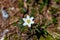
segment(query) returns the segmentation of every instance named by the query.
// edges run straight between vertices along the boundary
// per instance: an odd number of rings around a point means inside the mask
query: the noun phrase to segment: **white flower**
[[[9,17],[8,13],[4,10],[2,10],[2,17],[4,18],[8,18]]]
[[[27,26],[26,25],[29,27],[31,27],[31,24],[34,24],[34,20],[33,22],[34,17],[30,17],[28,14],[26,18],[23,18],[24,23],[23,26]]]

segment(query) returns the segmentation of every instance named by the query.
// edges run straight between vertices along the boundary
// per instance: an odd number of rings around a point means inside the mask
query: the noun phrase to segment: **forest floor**
[[[55,36],[55,33],[58,37],[57,37],[58,39],[57,40],[60,40],[60,38],[59,38],[60,36],[58,36],[58,34],[60,35],[60,0],[46,0],[44,1],[44,0],[28,0],[27,2],[26,0],[0,0],[0,38],[2,38],[3,35],[5,30],[8,29],[9,31],[7,33],[5,33],[6,37],[5,40],[38,40],[38,37],[36,37],[36,35],[34,35],[35,34],[35,32],[33,33],[28,30],[29,28],[26,27],[26,29],[23,30],[23,31],[20,30],[21,28],[19,29],[19,27],[13,25],[16,25],[17,23],[19,23],[19,20],[21,20],[22,18],[26,17],[26,15],[29,15],[34,17],[34,22],[36,23],[34,25],[31,26],[34,29],[37,24],[39,27],[42,27],[42,26],[49,25],[47,27],[46,30],[48,33],[51,34]],[[2,10],[6,10],[7,14],[9,15],[8,18],[6,18],[2,16]],[[43,38],[39,38],[40,40],[45,40],[45,38],[44,39]],[[41,35],[39,33],[36,34]],[[50,40],[53,40],[53,39],[50,39]],[[20,21],[21,24],[21,21]],[[48,40],[47,38],[46,39]],[[32,36],[30,37],[30,36]],[[16,23],[16,24],[15,24]],[[21,26],[21,25],[20,25]],[[57,33],[57,34],[56,33]],[[33,36],[32,35],[33,35]]]

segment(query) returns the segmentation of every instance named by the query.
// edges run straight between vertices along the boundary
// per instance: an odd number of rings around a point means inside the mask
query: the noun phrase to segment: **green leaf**
[[[17,24],[17,26],[20,30],[21,29],[24,27],[20,24]]]
[[[31,0],[27,0],[28,3],[31,3]]]
[[[21,26],[24,22],[21,17],[19,20],[19,24],[21,24]]]
[[[23,7],[24,5],[22,1],[19,1],[18,4],[19,8]]]
[[[52,21],[55,25],[57,21],[55,17],[53,17],[52,20]]]
[[[16,26],[18,24],[15,22],[14,21],[13,26]]]
[[[51,25],[50,21],[49,23],[43,25],[42,28],[46,29],[49,25]]]
[[[39,13],[42,13],[43,11],[43,7],[46,6],[42,3],[41,2],[39,9]]]
[[[35,17],[34,16],[36,12],[36,9],[32,9],[30,15],[31,16]]]
[[[21,8],[20,10],[22,14],[23,12],[23,15],[26,11],[26,9],[25,8]]]
[[[31,33],[31,34],[35,31],[33,29],[29,28],[29,30]]]
[[[23,33],[27,31],[28,29],[28,27],[26,26],[21,29],[21,33]]]
[[[40,30],[38,29],[35,30],[40,33]]]
[[[48,0],[43,0],[43,3],[47,5],[48,4]]]

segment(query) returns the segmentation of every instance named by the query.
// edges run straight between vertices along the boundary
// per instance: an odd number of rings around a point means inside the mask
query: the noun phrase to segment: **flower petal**
[[[31,23],[32,25],[34,23],[33,19],[35,18],[33,17],[29,17],[31,16],[27,15],[26,18],[23,18],[24,22],[23,26],[24,26],[28,25],[26,26],[31,27]]]
[[[26,21],[26,18],[23,18],[23,21]]]
[[[28,27],[31,27],[31,24],[28,24]]]
[[[24,23],[23,26],[26,26],[27,24],[28,23]]]
[[[31,24],[34,24],[34,21],[31,21]]]
[[[29,18],[32,20],[35,18],[33,17]]]
[[[27,15],[27,19],[30,19],[29,15]]]

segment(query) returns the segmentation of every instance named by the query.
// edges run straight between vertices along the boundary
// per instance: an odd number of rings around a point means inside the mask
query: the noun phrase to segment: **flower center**
[[[27,23],[30,23],[30,20],[28,18]]]

